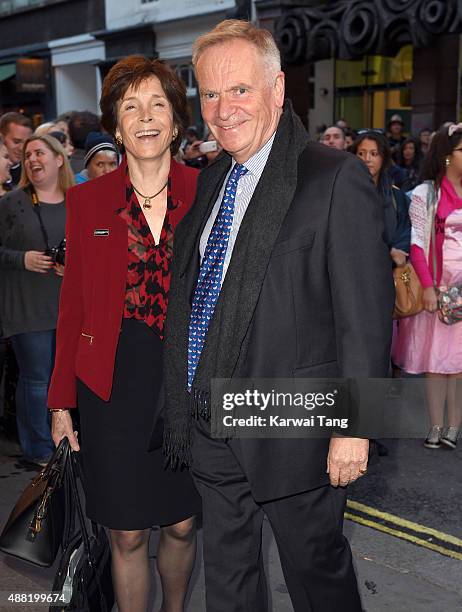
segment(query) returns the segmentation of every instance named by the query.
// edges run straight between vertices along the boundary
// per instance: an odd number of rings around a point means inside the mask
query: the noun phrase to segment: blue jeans
[[[50,427],[50,416],[47,407],[47,394],[54,363],[55,353],[55,330],[39,331],[13,335],[11,341],[14,353],[18,364],[19,374],[16,392],[16,415],[19,438],[24,458],[31,460],[47,460],[54,450]]]

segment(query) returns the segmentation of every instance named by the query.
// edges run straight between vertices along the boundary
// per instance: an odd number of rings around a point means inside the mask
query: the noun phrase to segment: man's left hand
[[[61,276],[61,277],[64,276],[64,266],[58,263],[55,263],[53,267],[53,269],[56,275]]]
[[[327,461],[327,472],[330,476],[330,481],[333,486],[345,486],[353,482],[366,473],[367,469],[369,444],[369,440],[360,438],[336,437],[332,437],[330,441],[329,451]]]

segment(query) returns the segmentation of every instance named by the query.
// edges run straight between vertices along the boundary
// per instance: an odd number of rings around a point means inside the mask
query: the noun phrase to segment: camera
[[[65,237],[58,246],[47,248],[44,254],[52,258],[53,263],[56,263],[64,266],[65,264],[66,242]]]

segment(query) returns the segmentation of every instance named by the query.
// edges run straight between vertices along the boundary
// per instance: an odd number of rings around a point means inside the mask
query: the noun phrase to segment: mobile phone
[[[200,144],[199,149],[200,152],[204,154],[206,153],[213,152],[218,150],[218,146],[216,141],[214,140],[210,140],[212,141],[206,141]]]

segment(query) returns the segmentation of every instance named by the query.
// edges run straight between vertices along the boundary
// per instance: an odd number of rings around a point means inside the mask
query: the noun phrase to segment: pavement
[[[371,466],[369,474],[350,488],[351,501],[346,515],[352,518],[345,521],[345,533],[351,544],[364,610],[368,612],[462,612],[462,534],[460,506],[462,478],[462,447],[454,451],[429,451],[423,448],[419,440],[386,440],[389,454]],[[44,592],[49,591],[56,568],[43,569],[0,553],[0,609],[15,612],[44,611],[44,606],[5,603],[7,593]],[[20,463],[19,446],[0,436],[0,529],[5,522],[17,498],[36,472]],[[264,554],[272,612],[293,612],[282,573],[277,550],[269,523],[264,521]],[[200,531],[198,552],[186,608],[187,612],[205,612],[205,590],[201,548],[202,536]],[[158,577],[155,570],[155,554],[158,532],[153,531],[150,548],[153,582],[149,612],[158,612],[160,604]]]

